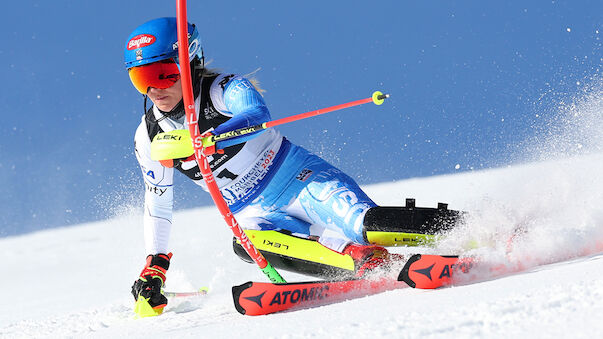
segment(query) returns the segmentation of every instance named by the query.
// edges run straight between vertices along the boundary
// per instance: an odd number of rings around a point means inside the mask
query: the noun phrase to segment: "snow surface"
[[[0,316],[0,337],[216,337],[220,338],[393,337],[594,337],[603,333],[603,246],[603,178],[603,154],[590,154],[562,160],[539,162],[498,169],[372,185],[364,188],[377,203],[384,205],[401,205],[406,197],[414,197],[420,206],[434,206],[439,201],[450,202],[450,207],[474,212],[466,226],[447,236],[437,248],[392,249],[399,252],[423,251],[446,254],[461,253],[478,255],[502,265],[514,265],[520,260],[527,270],[495,279],[485,275],[482,282],[429,291],[407,288],[321,307],[259,317],[242,316],[234,310],[230,288],[249,280],[265,281],[263,274],[253,265],[242,262],[232,253],[230,233],[215,208],[201,208],[176,213],[171,242],[174,254],[168,277],[168,290],[186,290],[208,286],[211,294],[197,299],[172,301],[160,317],[134,320],[132,311],[133,301],[129,291],[144,262],[141,215],[135,212],[105,221],[0,239],[0,249],[3,265],[3,310]],[[507,241],[516,225],[522,225],[526,233],[516,238],[510,250]],[[303,276],[282,272],[289,281],[310,280]]]
[[[436,206],[436,202],[447,202],[451,208],[469,211],[470,216],[464,225],[453,230],[432,248],[395,248],[391,251],[471,255],[514,274],[495,276],[487,270],[477,270],[479,281],[436,290],[401,289],[331,305],[259,317],[242,316],[232,307],[231,286],[250,281],[267,281],[254,265],[242,262],[232,252],[232,236],[216,209],[211,207],[175,213],[171,244],[174,255],[168,275],[167,288],[173,291],[189,291],[206,285],[211,292],[202,298],[171,301],[161,317],[134,320],[130,287],[144,265],[142,218],[139,206],[110,220],[0,239],[0,257],[2,261],[2,311],[0,315],[0,337],[145,337],[289,338],[328,337],[342,338],[439,337],[522,337],[539,338],[562,337],[582,338],[601,337],[603,330],[603,159],[603,81],[599,80],[568,104],[561,104],[553,119],[542,124],[542,132],[518,147],[520,154],[508,154],[510,162],[523,157],[524,164],[502,168],[378,184],[363,188],[380,205],[401,205],[407,197],[415,198],[418,206]],[[282,272],[288,281],[310,280],[303,276]]]

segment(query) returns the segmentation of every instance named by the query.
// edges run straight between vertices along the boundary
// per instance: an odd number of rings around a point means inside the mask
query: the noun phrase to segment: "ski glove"
[[[224,153],[224,151],[222,150],[217,150],[216,147],[216,143],[210,140],[215,135],[210,131],[205,133],[201,135],[202,139],[203,149],[203,154],[206,156],[210,156],[217,153]]]
[[[134,283],[131,291],[136,301],[138,301],[139,297],[143,297],[151,307],[161,313],[163,309],[167,304],[167,298],[162,294],[161,290],[166,280],[166,273],[169,266],[172,253],[166,254],[148,255],[146,259],[146,265],[140,274],[139,278]]]

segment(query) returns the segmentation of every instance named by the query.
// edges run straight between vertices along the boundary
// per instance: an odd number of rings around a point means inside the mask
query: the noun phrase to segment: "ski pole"
[[[214,146],[216,142],[222,141],[245,135],[280,125],[335,111],[372,102],[380,106],[386,98],[389,98],[389,94],[384,94],[376,90],[371,97],[342,104],[320,109],[299,114],[279,119],[248,127],[242,128],[216,135],[207,136],[202,138],[203,146],[207,148]]]
[[[192,297],[196,297],[203,296],[208,294],[208,289],[206,288],[202,288],[196,291],[181,292],[167,291],[162,291],[162,294],[168,298],[175,298]]]
[[[232,231],[237,240],[239,240],[249,255],[272,282],[286,282],[283,278],[256,248],[246,235],[236,220],[220,192],[206,157],[203,153],[203,148],[202,139],[198,124],[198,120],[194,103],[194,99],[190,69],[189,65],[188,42],[188,28],[186,8],[186,0],[177,0],[177,26],[178,42],[179,46],[178,51],[180,64],[184,66],[180,69],[181,74],[183,95],[187,125],[192,138],[195,155],[205,182],[212,198],[229,227]]]

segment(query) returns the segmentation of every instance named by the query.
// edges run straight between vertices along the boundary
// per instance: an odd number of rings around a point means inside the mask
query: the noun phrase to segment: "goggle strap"
[[[146,116],[147,108],[147,100],[148,96],[144,94],[143,93],[144,100],[144,104],[143,102],[144,107],[144,111],[143,111]]]

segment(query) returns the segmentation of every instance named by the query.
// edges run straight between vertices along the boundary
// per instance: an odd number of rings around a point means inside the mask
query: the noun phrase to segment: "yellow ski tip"
[[[148,303],[148,299],[141,296],[139,296],[135,304],[134,311],[136,315],[135,317],[136,319],[148,317],[157,316],[163,313],[164,307],[160,307],[154,308]]]
[[[375,105],[379,105],[383,104],[384,100],[390,96],[389,94],[383,94],[383,93],[379,91],[375,91],[372,96],[373,103],[377,104]]]

